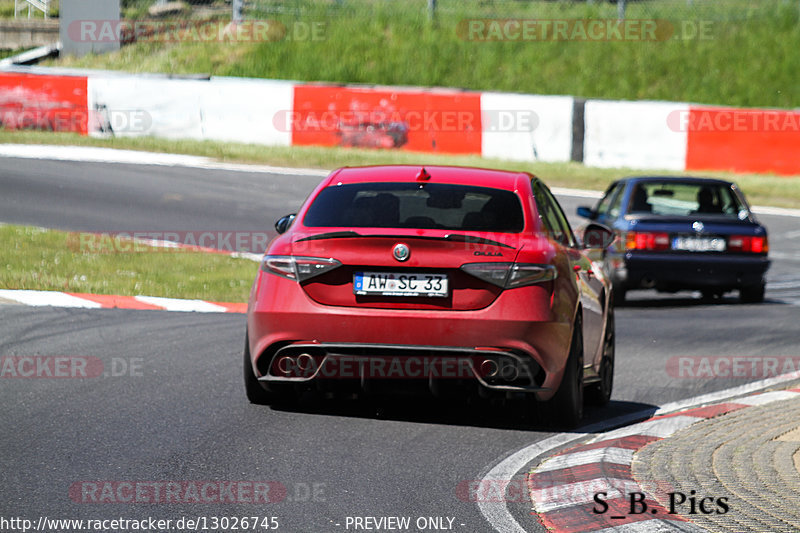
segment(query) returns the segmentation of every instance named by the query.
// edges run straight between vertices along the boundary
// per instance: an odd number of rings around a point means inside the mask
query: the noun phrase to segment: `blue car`
[[[615,304],[624,303],[627,290],[652,289],[663,292],[676,292],[680,290],[699,290],[706,299],[720,298],[726,292],[738,290],[742,302],[755,303],[764,301],[765,274],[769,267],[767,229],[756,220],[743,194],[734,183],[716,179],[689,177],[628,177],[612,183],[594,208],[578,207],[578,215],[614,229],[615,239],[605,247],[605,267],[613,285]]]

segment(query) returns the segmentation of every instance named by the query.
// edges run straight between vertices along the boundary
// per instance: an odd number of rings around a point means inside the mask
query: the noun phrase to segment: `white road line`
[[[589,190],[554,187],[549,188],[553,194],[563,196],[590,198],[598,199],[602,197],[603,192]]]
[[[773,391],[770,392],[742,399],[737,399],[735,403],[740,403],[752,406],[765,405],[773,402],[797,397],[798,393],[787,391]]]
[[[634,435],[638,435],[662,438],[666,438],[674,433],[691,425],[698,421],[698,417],[684,416],[676,416],[667,418],[642,422],[629,427],[625,427],[602,434],[602,440],[616,439]]]
[[[632,479],[606,478],[597,478],[595,479],[532,490],[530,494],[537,512],[546,512],[589,503],[593,502],[595,495],[600,492],[606,492],[606,501],[624,497],[628,493],[641,491],[640,485]]]
[[[649,416],[668,414],[691,407],[698,407],[758,391],[765,388],[800,379],[800,370],[791,373],[687,399],[665,404],[654,413],[650,410],[635,412],[607,421],[578,428],[579,433],[564,433],[555,435],[533,444],[513,453],[489,469],[482,479],[486,487],[499,480],[512,480],[522,468],[539,457],[561,447],[583,439],[591,434],[600,433],[606,428],[617,427],[626,420],[629,422]],[[526,533],[525,529],[520,525],[509,511],[505,502],[496,502],[480,501],[477,505],[481,513],[496,531],[507,533]],[[620,526],[606,530],[610,532],[621,532],[676,531],[676,529],[620,529],[629,526]],[[674,526],[686,526],[685,531],[704,531],[685,523],[678,523]],[[606,439],[609,434],[595,435],[596,439]],[[650,527],[657,527],[660,520],[647,520],[654,523]],[[671,418],[691,418],[696,421],[695,417],[676,417]]]
[[[752,211],[757,214],[762,214],[779,216],[796,217],[800,217],[800,210],[796,209],[780,208],[776,207],[760,206],[752,206]]]
[[[169,311],[204,312],[226,312],[226,308],[201,300],[181,299],[177,299],[148,296],[136,296],[135,299],[141,302],[161,307]]]
[[[707,530],[689,522],[678,521],[674,520],[652,519],[643,521],[611,527],[600,530],[595,533],[673,533],[677,532],[694,533],[707,533]]]
[[[576,434],[558,434],[526,447],[514,453],[493,467],[483,478],[482,483],[489,483],[484,486],[490,486],[493,480],[510,480],[527,464],[539,456],[563,445],[586,436],[586,433]],[[505,533],[526,533],[526,531],[509,512],[505,502],[479,501],[477,505],[484,518],[498,531]]]
[[[76,308],[100,308],[101,304],[66,294],[62,292],[48,291],[24,290],[10,290],[4,289],[0,291],[0,297],[18,302],[30,306],[50,306]]]
[[[264,165],[252,165],[220,162],[206,157],[180,154],[161,153],[93,147],[46,145],[30,145],[8,144],[0,146],[0,157],[4,157],[104,163],[176,166],[254,173],[268,173],[290,175],[327,176],[331,171],[318,169],[279,167]]]
[[[6,144],[0,146],[0,157],[12,157],[38,159],[153,165],[178,166],[240,172],[326,177],[331,170],[283,167],[220,162],[207,157],[179,154],[159,153],[98,147]],[[588,198],[601,198],[602,192],[589,190],[553,187],[551,191],[558,195]],[[800,217],[800,210],[763,206],[752,206],[754,213],[792,217]]]
[[[789,280],[783,281],[773,282],[767,281],[767,290],[775,289],[776,290],[783,289],[787,289],[800,288],[800,280]],[[800,259],[800,254],[797,258]]]
[[[769,258],[774,259],[779,259],[795,261],[800,261],[800,253],[791,253],[779,252],[769,251]]]
[[[535,469],[536,473],[550,472],[556,470],[600,462],[627,465],[631,464],[634,451],[629,449],[614,447],[607,447],[560,455],[549,458]]]

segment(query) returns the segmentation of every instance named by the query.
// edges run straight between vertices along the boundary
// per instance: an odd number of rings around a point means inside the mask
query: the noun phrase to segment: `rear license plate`
[[[715,237],[693,237],[679,236],[672,239],[672,249],[676,250],[706,252],[710,251],[719,252],[725,251],[726,247],[726,243],[723,238]]]
[[[407,296],[442,297],[448,296],[448,277],[443,274],[409,273],[371,272],[354,272],[353,292],[358,295]]]

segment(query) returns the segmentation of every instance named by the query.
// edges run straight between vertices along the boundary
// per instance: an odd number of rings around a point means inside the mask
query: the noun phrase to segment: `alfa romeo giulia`
[[[611,286],[596,259],[600,255],[577,240],[558,202],[542,181],[527,173],[456,167],[380,166],[337,169],[319,184],[297,213],[282,218],[275,224],[279,234],[268,246],[250,294],[244,360],[244,383],[249,401],[261,404],[282,400],[306,388],[331,391],[350,390],[393,394],[410,391],[427,393],[465,392],[533,401],[550,420],[572,427],[582,416],[584,396],[602,405],[611,397],[614,368],[614,327]],[[596,224],[587,230],[595,244],[610,239],[611,230]]]

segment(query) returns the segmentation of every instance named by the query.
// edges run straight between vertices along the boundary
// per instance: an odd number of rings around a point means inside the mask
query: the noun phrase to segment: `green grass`
[[[0,0],[0,18],[14,18],[14,0]],[[27,17],[27,10],[25,13]]]
[[[459,22],[472,17],[525,17],[543,19],[592,18],[615,19],[616,7],[606,2],[505,2],[439,0],[440,12],[434,24],[425,15],[426,0],[381,1],[345,0],[340,2],[282,1],[263,0],[247,4],[265,6],[261,12],[250,9],[248,17],[277,20],[287,29],[287,37],[278,42],[246,43],[137,43],[112,54],[75,59],[64,58],[51,63],[65,66],[117,69],[137,72],[204,73],[215,75],[357,83],[457,87],[539,94],[565,94],[588,98],[649,99],[746,106],[792,108],[800,105],[800,5],[780,0],[695,2],[695,7],[688,9],[683,1],[629,2],[628,19],[668,19],[682,36],[682,25],[707,21],[709,38],[670,39],[665,41],[530,41],[478,42],[461,39],[457,30]],[[317,22],[325,24],[323,40],[304,39],[294,28]]]
[[[680,175],[697,174],[735,181],[746,194],[751,204],[796,208],[800,203],[800,176],[793,177],[719,172],[689,173],[685,172],[641,170],[623,168],[615,169],[602,169],[587,167],[578,163],[546,163],[516,162],[472,156],[440,155],[400,151],[318,147],[274,147],[248,144],[185,140],[168,140],[149,137],[100,139],[73,134],[30,131],[5,131],[0,128],[0,143],[49,144],[92,146],[205,156],[222,161],[323,169],[330,170],[343,166],[387,164],[436,164],[483,167],[526,171],[538,175],[551,186],[603,190],[615,179],[626,175],[643,174],[655,174]]]
[[[233,258],[220,254],[164,250],[131,243],[113,246],[88,246],[79,234],[18,225],[1,225],[0,240],[4,245],[0,263],[0,289],[29,289],[130,296],[141,295],[199,299],[223,302],[245,302],[258,267],[253,261]]]
[[[4,58],[12,56],[25,50],[20,49],[16,50],[14,50],[4,49],[0,49],[0,59],[4,59]]]

